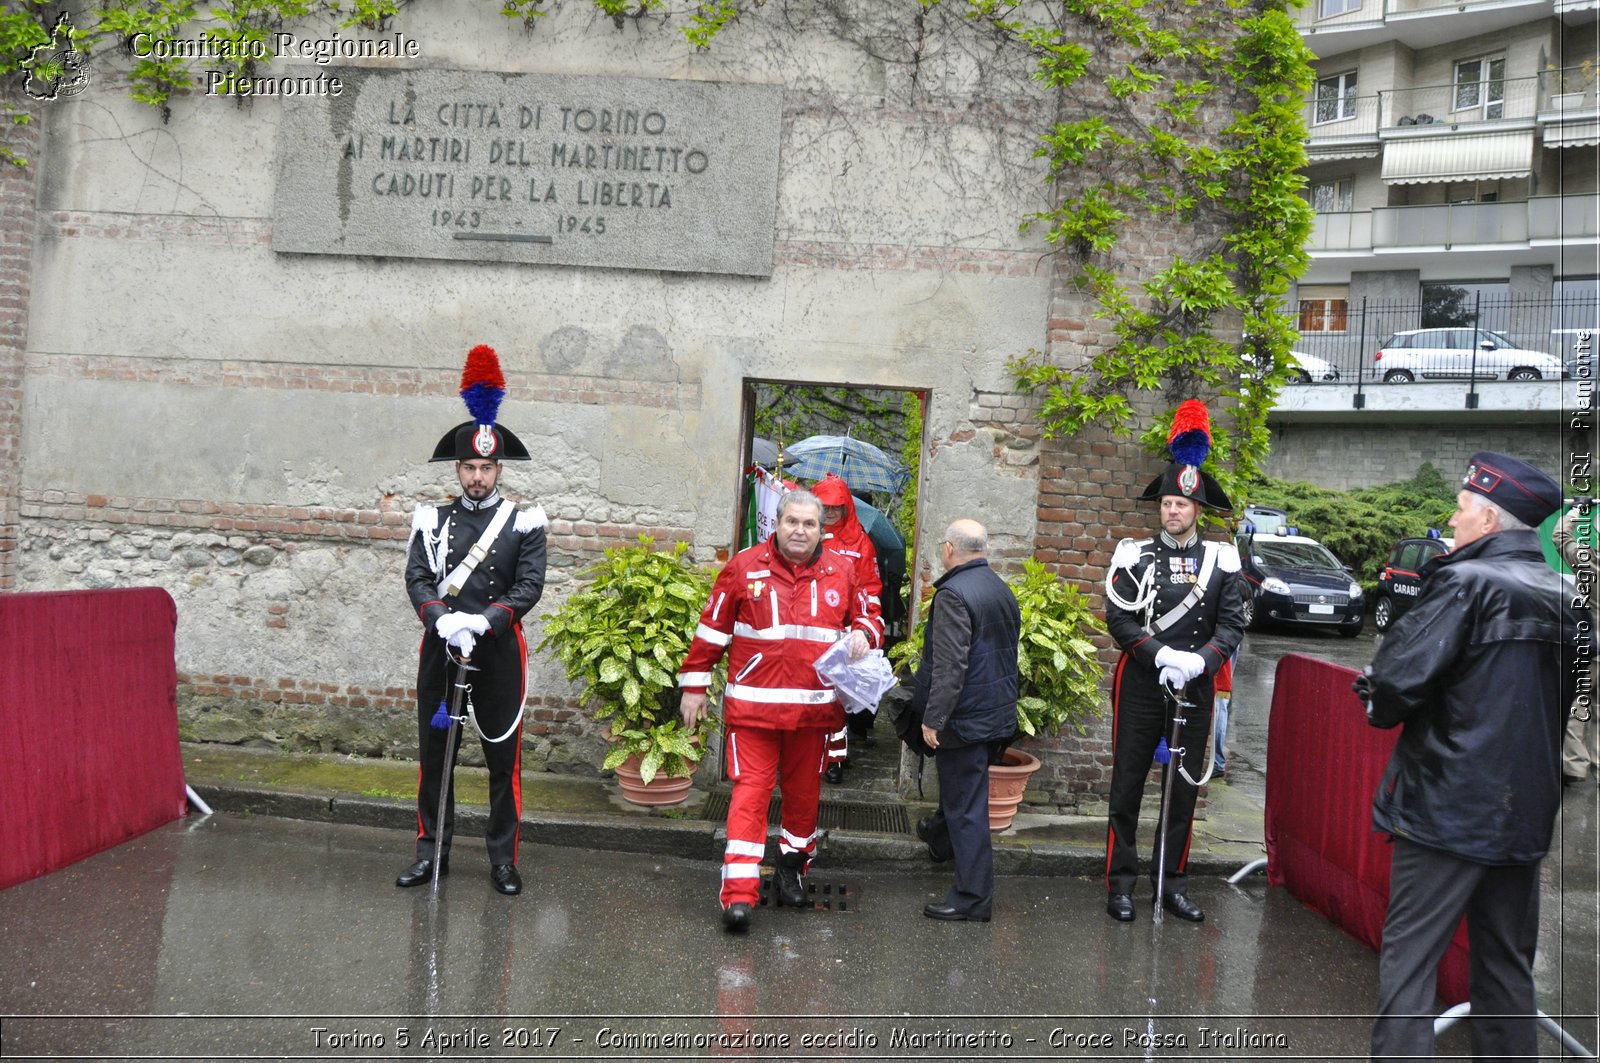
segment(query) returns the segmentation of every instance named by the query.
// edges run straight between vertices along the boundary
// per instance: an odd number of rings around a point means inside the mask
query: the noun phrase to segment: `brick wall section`
[[[20,492],[21,518],[57,524],[109,524],[133,528],[204,531],[254,537],[266,545],[280,546],[284,541],[315,540],[336,542],[406,540],[410,533],[410,507],[393,498],[374,509],[310,507],[184,499],[134,498],[30,490]],[[635,545],[642,533],[661,543],[693,540],[689,529],[666,526],[553,519],[548,528],[548,544],[552,554],[567,554],[582,566],[597,560],[606,547]]]
[[[809,240],[778,240],[774,247],[774,267],[789,267],[858,270],[864,269],[921,272],[951,272],[1027,278],[1047,268],[1038,252],[948,246]],[[258,218],[213,218],[160,214],[137,214],[82,211],[50,211],[39,222],[43,234],[53,239],[70,238],[180,242],[185,246],[269,246],[271,241],[271,220]],[[423,374],[425,386],[437,391],[437,373]]]
[[[36,222],[37,166],[19,167],[0,161],[0,592],[16,590],[16,553],[18,540],[24,361],[31,286],[31,265]],[[39,146],[38,121],[22,125],[8,125],[6,139],[11,148],[25,158],[35,161]],[[12,78],[0,91],[7,104],[38,116],[37,106],[20,91],[20,79]]]
[[[163,384],[176,386],[332,392],[384,396],[456,396],[458,378],[433,368],[347,367],[291,362],[150,358],[107,355],[32,355],[25,360],[28,373],[77,379]],[[696,382],[684,384],[581,375],[547,374],[507,371],[507,387],[522,401],[585,405],[623,405],[691,410],[700,406],[700,385]]]
[[[1138,500],[1146,484],[1159,473],[1165,462],[1144,452],[1136,437],[1158,412],[1178,399],[1160,392],[1136,395],[1132,434],[1117,438],[1106,428],[1095,425],[1071,437],[1041,440],[1035,556],[1063,578],[1074,582],[1089,598],[1098,617],[1104,618],[1104,580],[1116,542],[1125,537],[1147,537],[1155,526],[1151,506]],[[1108,679],[1100,717],[1088,724],[1084,735],[1069,732],[1030,741],[1029,746],[1044,761],[1024,798],[1029,805],[1082,814],[1104,814],[1112,767],[1109,683],[1120,653],[1108,635],[1096,639]],[[1067,253],[1056,254],[1045,351],[1050,361],[1067,367],[1083,365],[1116,338],[1094,314],[1095,304],[1072,283],[1079,261]],[[1210,238],[1203,232],[1131,218],[1117,249],[1116,271],[1132,285],[1166,265],[1177,253],[1192,260]]]

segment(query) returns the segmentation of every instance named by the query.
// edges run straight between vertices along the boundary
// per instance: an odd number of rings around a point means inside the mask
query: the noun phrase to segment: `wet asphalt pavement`
[[[1135,924],[1111,922],[1098,878],[1008,877],[999,880],[994,923],[949,925],[922,917],[922,904],[943,898],[948,874],[920,866],[859,874],[819,863],[811,882],[831,910],[759,909],[749,934],[731,937],[719,926],[715,862],[535,845],[523,848],[524,896],[509,899],[491,891],[481,848],[460,845],[439,896],[391,885],[410,847],[405,831],[221,814],[173,824],[60,872],[1,891],[0,1059],[70,1059],[681,1059],[732,1056],[767,1059],[1365,1059],[1377,956],[1257,876],[1237,886],[1209,877],[1190,884],[1206,922],[1152,924],[1145,892]],[[1596,1044],[1596,791],[1593,783],[1566,793],[1559,851],[1545,864],[1538,980],[1541,1006],[1589,1046]],[[1252,632],[1240,670],[1228,784],[1262,786],[1272,660],[1289,649],[1359,667],[1371,657],[1371,635],[1356,639]],[[1468,1051],[1460,1025],[1440,1038],[1441,1058]]]

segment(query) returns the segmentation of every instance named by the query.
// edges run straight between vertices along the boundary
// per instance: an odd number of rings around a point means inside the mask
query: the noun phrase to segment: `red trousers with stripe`
[[[726,733],[725,752],[727,772],[733,784],[726,827],[728,838],[722,873],[721,902],[724,908],[740,901],[754,906],[759,901],[760,865],[766,847],[769,800],[776,783],[782,796],[780,855],[799,854],[802,873],[809,865],[815,846],[821,779],[826,763],[827,731],[821,727],[787,731],[731,726]]]

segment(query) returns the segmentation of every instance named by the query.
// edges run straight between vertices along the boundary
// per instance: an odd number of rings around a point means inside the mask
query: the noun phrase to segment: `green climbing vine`
[[[1070,39],[1066,28],[1039,29],[1008,22],[991,0],[966,0],[972,9],[1035,51],[1040,80],[1063,90],[1100,68],[1112,107],[1054,125],[1039,148],[1062,195],[1057,207],[1027,220],[1047,226],[1050,241],[1076,258],[1076,281],[1113,337],[1079,365],[1063,365],[1034,350],[1009,363],[1019,388],[1038,394],[1047,435],[1070,435],[1096,423],[1122,436],[1131,433],[1137,393],[1162,392],[1169,410],[1188,397],[1220,398],[1227,413],[1213,419],[1213,465],[1225,488],[1256,475],[1270,443],[1265,422],[1277,392],[1292,376],[1293,321],[1283,308],[1289,285],[1304,268],[1312,212],[1300,193],[1305,162],[1302,104],[1311,82],[1310,57],[1282,0],[1187,5],[1185,21],[1166,21],[1167,9],[1126,0],[1071,0],[1066,7],[1080,22],[1121,47],[1092,51]],[[1197,255],[1172,257],[1166,267],[1134,282],[1116,256],[1127,234],[1167,221],[1215,234]],[[1163,447],[1170,416],[1146,429],[1140,440],[1153,452]]]
[[[1265,415],[1291,372],[1288,354],[1295,332],[1282,300],[1303,266],[1312,213],[1301,193],[1304,147],[1302,104],[1311,84],[1310,56],[1285,8],[1296,0],[1234,0],[1154,5],[1143,0],[919,0],[906,13],[907,38],[924,31],[926,14],[942,4],[979,28],[995,47],[1023,48],[1035,78],[1063,99],[1062,118],[1041,129],[1038,149],[1058,198],[1055,207],[1022,220],[1024,228],[1041,226],[1051,245],[1073,259],[1076,282],[1112,339],[1073,365],[1032,350],[1009,363],[1018,388],[1038,394],[1046,433],[1065,436],[1097,423],[1122,436],[1131,433],[1138,393],[1159,393],[1169,407],[1195,396],[1224,400],[1214,420],[1214,467],[1224,483],[1256,473],[1268,447]],[[41,0],[0,0],[0,77],[28,68],[32,78],[50,82],[62,47],[91,51],[136,41],[174,41],[197,26],[216,53],[197,60],[132,48],[131,95],[167,115],[170,97],[197,84],[196,63],[226,66],[223,90],[273,58],[273,32],[309,17],[331,17],[339,28],[385,29],[400,14],[401,0],[219,0],[204,8],[194,0],[108,0],[50,54],[51,15]],[[762,7],[761,0],[591,0],[617,27],[650,19],[673,24],[691,46],[706,49],[728,25]],[[1197,248],[1151,272],[1123,257],[1134,235],[1178,226],[1201,235]],[[545,0],[488,0],[506,17],[532,27],[546,12]],[[4,124],[27,122],[27,113],[2,103]],[[1153,425],[1141,438],[1155,450],[1164,438],[1164,428]],[[1085,79],[1098,80],[1103,93],[1073,91]],[[13,148],[0,144],[0,159],[26,163]]]

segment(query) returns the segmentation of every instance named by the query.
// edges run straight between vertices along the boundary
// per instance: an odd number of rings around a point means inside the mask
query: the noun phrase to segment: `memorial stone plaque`
[[[519,262],[767,276],[772,272],[782,86],[593,76],[316,67],[341,79],[340,95],[286,98],[277,146],[272,248],[281,252]]]

